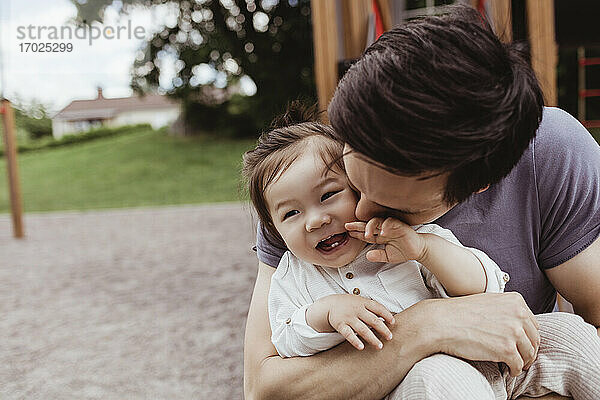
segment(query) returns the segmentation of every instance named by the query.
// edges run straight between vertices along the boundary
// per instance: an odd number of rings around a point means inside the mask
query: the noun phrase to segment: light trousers
[[[515,377],[511,377],[507,366],[502,363],[475,361],[469,361],[443,354],[437,354],[423,359],[412,368],[401,383],[385,398],[391,400],[500,400],[515,399],[521,395],[537,397],[553,392],[579,400],[600,400],[600,339],[595,328],[576,315],[564,313],[549,313],[535,316],[539,322],[541,339],[537,358],[528,370]]]

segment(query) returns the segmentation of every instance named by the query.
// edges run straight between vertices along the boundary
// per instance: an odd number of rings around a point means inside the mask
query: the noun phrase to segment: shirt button
[[[347,274],[346,272],[346,278],[349,279],[353,279],[354,276],[352,272],[348,272]]]
[[[510,278],[509,274],[508,273],[504,273],[502,277],[505,283],[509,282]]]
[[[286,324],[290,324],[291,322],[291,318],[287,318],[285,322]]]
[[[360,295],[360,289],[358,288],[354,288],[353,290],[353,294],[356,295]]]

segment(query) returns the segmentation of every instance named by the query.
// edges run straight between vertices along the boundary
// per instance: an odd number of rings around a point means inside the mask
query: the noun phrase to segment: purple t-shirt
[[[511,278],[506,287],[506,291],[518,291],[535,314],[552,311],[555,301],[556,293],[543,271],[561,264],[573,257],[590,245],[600,234],[600,148],[585,128],[569,114],[557,108],[545,108],[542,121],[535,138],[511,173],[499,183],[459,204],[434,222],[439,225],[451,230],[464,245],[484,250]],[[258,229],[257,251],[258,259],[268,265],[276,266],[286,249],[277,248],[269,244]]]

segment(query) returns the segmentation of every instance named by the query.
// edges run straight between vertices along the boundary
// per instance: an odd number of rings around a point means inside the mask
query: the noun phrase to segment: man
[[[311,357],[280,359],[271,344],[267,308],[270,278],[284,249],[273,248],[260,234],[257,241],[259,270],[248,317],[245,345],[245,391],[247,398],[383,398],[404,379],[416,363],[430,355],[440,352],[472,360],[505,362],[514,376],[535,360],[539,339],[534,313],[551,312],[557,289],[587,322],[600,326],[600,150],[587,131],[570,116],[558,109],[544,109],[541,91],[532,72],[515,48],[501,44],[474,10],[459,7],[446,16],[421,20],[395,29],[383,35],[348,72],[340,83],[327,113],[340,141],[345,143],[344,161],[350,182],[362,194],[356,210],[357,219],[366,221],[375,216],[395,216],[410,224],[434,222],[453,231],[463,244],[486,251],[511,278],[506,290],[511,293],[423,301],[396,315],[392,341],[380,351],[368,349],[358,353],[345,344]]]

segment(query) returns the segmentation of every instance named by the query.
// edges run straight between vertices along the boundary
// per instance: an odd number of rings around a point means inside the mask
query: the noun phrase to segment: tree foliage
[[[183,101],[187,123],[202,128],[223,129],[229,126],[254,134],[291,100],[298,98],[315,101],[315,89],[313,67],[313,50],[309,0],[122,0],[122,13],[127,13],[135,6],[166,7],[177,17],[151,37],[143,49],[144,57],[136,59],[130,85],[138,92],[152,91],[158,87],[161,71],[167,62],[174,63],[176,74],[167,93]],[[77,6],[79,22],[102,21],[103,11],[113,0],[86,1],[70,0]],[[245,75],[250,76],[257,86],[256,95],[248,97],[237,95],[241,78]]]

